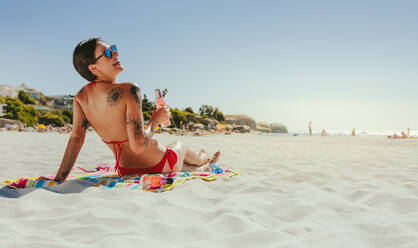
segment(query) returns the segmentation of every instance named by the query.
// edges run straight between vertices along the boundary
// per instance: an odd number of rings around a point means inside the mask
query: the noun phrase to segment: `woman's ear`
[[[88,69],[94,74],[96,74],[98,71],[97,67],[95,66],[97,65],[92,64],[88,66]]]

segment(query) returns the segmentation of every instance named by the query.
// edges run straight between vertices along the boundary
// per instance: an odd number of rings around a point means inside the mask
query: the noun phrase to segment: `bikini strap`
[[[122,146],[121,148],[120,144],[128,141],[130,139],[128,139],[121,141],[105,141],[103,138],[102,141],[107,144],[112,144],[113,146],[114,151],[116,155],[116,163],[114,168],[119,174],[119,162],[122,151]],[[116,148],[117,146],[118,150],[116,150]]]
[[[92,87],[96,85],[98,83],[103,82],[103,80],[95,80],[87,84],[88,87]]]
[[[87,84],[88,87],[94,87],[92,86],[96,85],[96,81],[93,81]]]

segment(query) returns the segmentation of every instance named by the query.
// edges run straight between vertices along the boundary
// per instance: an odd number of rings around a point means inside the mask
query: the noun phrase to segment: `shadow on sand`
[[[66,194],[79,193],[90,187],[95,187],[95,186],[84,182],[73,180],[58,185],[36,188],[32,187],[30,188],[14,189],[7,186],[0,188],[0,197],[9,198],[19,198],[24,196],[36,190],[42,189],[45,190],[53,192],[62,194]]]

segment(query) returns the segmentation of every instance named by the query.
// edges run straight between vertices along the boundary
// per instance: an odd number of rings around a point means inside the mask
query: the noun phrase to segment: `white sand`
[[[37,190],[17,199],[0,198],[0,247],[157,247],[253,247],[411,247],[418,247],[418,140],[391,140],[384,137],[276,137],[238,134],[229,136],[218,135],[199,137],[180,137],[158,134],[157,139],[166,144],[178,138],[196,151],[203,147],[212,152],[221,149],[223,153],[219,165],[241,172],[241,176],[207,183],[201,180],[189,181],[169,192],[157,193],[116,189],[107,191],[92,187],[80,193],[70,194],[59,194],[44,190]],[[54,175],[60,163],[69,136],[65,134],[49,134],[0,132],[0,181],[21,176]],[[102,162],[114,162],[110,151],[95,134],[89,133],[76,165],[91,168]]]

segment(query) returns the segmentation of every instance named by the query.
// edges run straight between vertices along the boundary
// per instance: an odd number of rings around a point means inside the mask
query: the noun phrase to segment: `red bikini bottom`
[[[163,157],[161,161],[156,165],[151,167],[143,168],[126,168],[118,166],[118,172],[120,176],[138,174],[157,174],[162,173],[162,172],[167,160],[169,165],[170,169],[173,170],[174,166],[177,162],[177,155],[172,149],[166,148],[166,152]]]
[[[119,166],[119,162],[122,151],[122,146],[121,148],[120,144],[128,141],[129,140],[119,141],[106,141],[102,139],[106,144],[112,144],[113,146],[114,152],[115,150],[116,160],[115,171],[118,171],[119,176],[138,174],[157,174],[162,173],[164,167],[167,160],[168,160],[169,166],[172,171],[174,167],[174,166],[177,162],[177,154],[171,149],[166,147],[166,151],[161,161],[156,165],[151,167],[141,168],[136,168],[132,169],[121,167]]]

